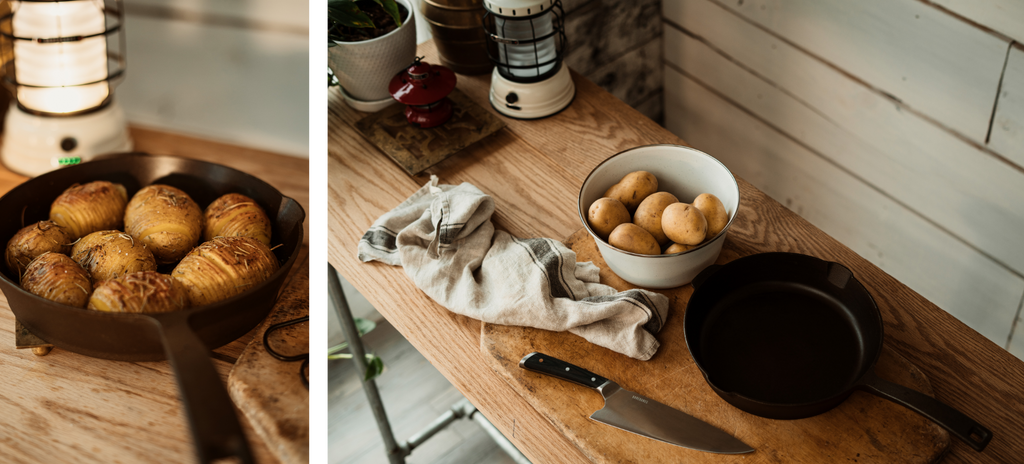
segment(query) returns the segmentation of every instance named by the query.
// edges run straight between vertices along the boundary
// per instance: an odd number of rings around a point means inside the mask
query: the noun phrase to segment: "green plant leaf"
[[[366,354],[365,356],[367,363],[367,369],[364,380],[368,381],[378,376],[383,372],[384,366],[382,359],[374,354]]]
[[[329,348],[328,353],[329,356],[333,355],[340,352],[344,350],[348,347],[348,342],[342,342],[342,343]],[[349,356],[342,358],[338,359],[349,359],[352,355],[347,355]]]
[[[375,0],[394,20],[397,25],[401,27],[402,21],[400,16],[400,12],[397,4],[395,0]]]
[[[354,318],[356,327],[360,337],[371,331],[376,328],[376,323],[372,321],[360,318]]]
[[[328,16],[329,20],[348,27],[361,28],[374,28],[375,26],[370,17],[360,10],[354,1],[350,0],[328,0]]]

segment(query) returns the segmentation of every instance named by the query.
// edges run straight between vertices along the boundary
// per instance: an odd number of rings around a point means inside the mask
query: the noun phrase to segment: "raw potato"
[[[195,306],[207,304],[222,300],[243,292],[269,278],[279,267],[278,260],[267,246],[255,239],[247,237],[217,237],[212,240],[205,242],[191,251],[174,269],[171,274],[183,284],[188,294],[191,304]]]
[[[662,218],[662,226],[665,233],[673,242],[684,245],[698,245],[705,239],[707,228],[707,222],[700,210],[690,204],[682,203],[675,203],[665,208]]]
[[[610,235],[608,240],[609,244],[622,250],[640,254],[653,255],[657,255],[661,254],[661,249],[657,242],[651,234],[642,228],[632,223],[623,223],[614,229]]]
[[[51,204],[50,215],[49,219],[66,228],[73,238],[77,239],[97,230],[122,229],[127,199],[126,189],[122,185],[104,181],[95,181],[86,184],[74,185],[66,190]]]
[[[38,223],[22,228],[8,241],[6,251],[6,263],[12,274],[16,274],[19,279],[25,269],[32,260],[43,253],[50,252],[65,254],[71,253],[71,244],[74,240],[67,229],[51,221],[39,221]]]
[[[628,174],[622,178],[619,182],[608,189],[603,196],[617,199],[622,202],[631,213],[635,211],[641,202],[648,196],[658,191],[658,179],[652,174],[645,171],[636,171]]]
[[[182,284],[172,277],[153,271],[142,271],[102,282],[97,285],[88,301],[88,309],[110,312],[145,313],[162,313],[184,309],[189,306],[187,294]]]
[[[76,307],[85,307],[92,290],[92,286],[88,272],[67,256],[59,253],[47,252],[37,257],[28,265],[22,278],[22,287],[31,293],[58,303]]]
[[[207,241],[217,236],[242,236],[254,238],[269,246],[271,238],[271,221],[265,212],[252,198],[236,193],[230,193],[220,197],[210,204],[205,211],[205,222],[203,239]]]
[[[591,205],[588,211],[588,222],[592,229],[603,239],[607,240],[611,232],[620,224],[630,222],[631,218],[627,209],[619,200],[611,198],[600,198]]]
[[[124,213],[125,231],[137,241],[141,241],[153,254],[158,264],[174,263],[183,258],[198,242],[202,234],[203,213],[197,204],[182,190],[166,185],[154,184],[143,188],[133,196]]]
[[[136,241],[128,234],[114,230],[94,232],[80,239],[73,247],[70,257],[89,272],[94,283],[120,277],[137,272],[156,270],[157,266],[154,256],[143,243]]]
[[[662,215],[664,210],[668,205],[680,202],[675,196],[667,192],[657,192],[652,194],[642,201],[635,212],[633,219],[633,223],[648,231],[661,246],[669,242],[668,238],[665,234],[662,227]]]
[[[686,245],[674,243],[668,247],[663,254],[672,254],[684,252],[696,248],[696,245]]]
[[[709,239],[714,237],[723,230],[728,223],[729,217],[723,203],[713,194],[703,193],[698,196],[693,202],[693,206],[700,210],[707,221],[708,226],[707,235]]]

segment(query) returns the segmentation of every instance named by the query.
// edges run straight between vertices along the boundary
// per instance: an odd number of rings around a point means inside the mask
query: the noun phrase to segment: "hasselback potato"
[[[154,184],[143,188],[133,196],[124,213],[125,231],[136,240],[142,242],[153,254],[158,264],[174,263],[181,259],[197,244],[202,233],[202,225],[203,213],[197,204],[182,190],[166,185]]]
[[[143,243],[135,240],[128,234],[114,230],[107,230],[94,232],[82,238],[74,244],[70,257],[89,272],[94,282],[99,282],[137,272],[151,270],[156,270],[157,266],[154,256]]]
[[[100,230],[122,229],[126,203],[128,202],[126,189],[122,185],[104,181],[95,181],[86,184],[74,185],[63,192],[51,205],[50,215],[49,219],[66,228],[75,240],[92,232]]]
[[[74,240],[68,230],[54,222],[47,220],[22,228],[8,241],[5,256],[7,265],[12,273],[21,276],[27,266],[33,259],[42,254],[48,252],[71,254],[71,244]]]
[[[110,312],[149,313],[160,313],[180,310],[189,306],[186,292],[181,283],[172,277],[153,271],[143,271],[126,275],[97,284],[88,302],[88,309]]]
[[[77,307],[85,307],[92,290],[92,286],[88,272],[66,255],[58,253],[48,252],[37,257],[28,265],[22,278],[22,287],[31,293],[59,303]]]
[[[218,198],[209,205],[205,212],[205,222],[203,239],[207,241],[219,236],[242,236],[254,238],[269,246],[271,237],[271,221],[265,212],[252,198],[236,193],[229,193]]]
[[[217,237],[212,240],[205,242],[191,251],[174,269],[171,274],[183,284],[188,294],[191,304],[195,306],[216,302],[243,292],[269,278],[279,267],[278,260],[268,247],[258,240],[247,237]]]

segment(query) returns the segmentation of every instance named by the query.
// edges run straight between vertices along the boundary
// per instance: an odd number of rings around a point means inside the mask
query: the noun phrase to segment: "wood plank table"
[[[44,356],[36,356],[29,349],[15,350],[15,321],[6,299],[0,297],[0,414],[0,462],[76,462],[91,463],[194,462],[194,454],[190,433],[178,394],[174,374],[168,362],[120,362],[91,358],[56,348]],[[297,201],[308,211],[308,160],[141,128],[133,127],[131,131],[136,151],[159,155],[175,155],[228,165],[261,178]],[[263,332],[258,326],[249,334],[212,352],[215,367],[225,382],[233,365],[255,334]],[[243,417],[243,424],[257,461],[265,463],[279,462]],[[0,195],[27,179],[0,166]],[[308,280],[295,279],[308,271],[306,259],[301,257],[293,268],[287,286],[294,280],[308,289]],[[304,245],[308,248],[308,217]]]
[[[564,241],[581,227],[576,210],[577,189],[593,167],[616,152],[640,145],[685,142],[574,72],[577,95],[571,106],[554,117],[535,121],[504,119],[509,126],[413,178],[408,175],[355,130],[354,123],[366,115],[347,108],[336,90],[331,90],[328,105],[329,262],[343,275],[534,463],[565,463],[616,460],[633,463],[643,453],[630,453],[629,446],[651,446],[639,437],[613,457],[590,454],[601,437],[562,428],[573,422],[557,416],[557,405],[534,406],[538,395],[498,372],[484,342],[490,326],[450,312],[419,291],[400,267],[357,261],[356,244],[372,222],[420,188],[435,173],[444,184],[472,183],[496,199],[495,225],[519,237],[548,237]],[[771,251],[794,251],[844,263],[871,290],[883,313],[886,347],[920,369],[931,384],[935,397],[978,420],[994,432],[994,439],[982,454],[954,439],[943,462],[1016,462],[1024,453],[1024,363],[928,301],[740,178],[742,205],[730,233],[728,247],[740,255]],[[492,112],[487,100],[489,76],[459,76],[458,89]],[[430,41],[418,49],[428,62],[436,62],[436,49]],[[774,462],[756,451],[747,462]],[[809,442],[805,446],[828,446]]]

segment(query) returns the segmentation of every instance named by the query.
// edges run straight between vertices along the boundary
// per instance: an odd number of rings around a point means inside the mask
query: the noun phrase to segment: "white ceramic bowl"
[[[616,154],[602,162],[588,175],[581,188],[578,201],[578,210],[581,221],[594,239],[602,256],[612,271],[628,282],[641,287],[659,289],[678,287],[690,283],[699,272],[716,261],[739,206],[739,189],[736,179],[725,165],[710,155],[688,147],[668,144],[636,147]],[[604,192],[627,174],[636,171],[646,171],[654,174],[658,181],[658,190],[673,193],[681,202],[690,203],[701,193],[711,193],[722,201],[730,218],[724,230],[715,237],[688,251],[669,255],[643,255],[614,248],[596,234],[587,222],[587,213],[591,204],[603,196]]]

